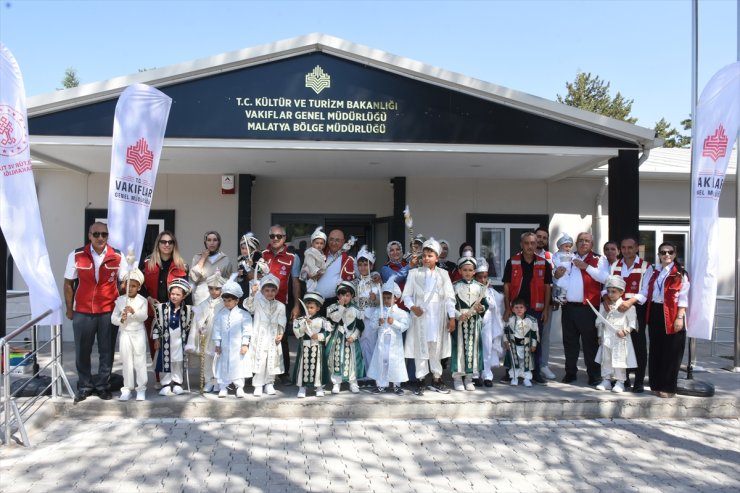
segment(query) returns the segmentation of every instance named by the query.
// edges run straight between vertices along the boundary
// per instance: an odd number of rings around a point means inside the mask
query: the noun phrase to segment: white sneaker
[[[121,401],[128,401],[130,398],[131,394],[130,389],[126,389],[126,388],[121,390],[121,394],[118,400]]]
[[[333,384],[332,389],[332,394],[339,394],[340,392],[340,384]]]
[[[274,395],[276,392],[273,384],[266,384],[264,388],[265,393],[268,395]]]
[[[477,389],[472,381],[472,380],[467,377],[463,379],[465,386],[466,387],[464,387],[466,391],[474,391]]]
[[[556,378],[556,375],[550,370],[548,366],[542,366],[540,370],[541,375],[545,377],[547,379],[552,380]]]
[[[169,396],[173,394],[171,389],[169,385],[166,385],[162,387],[159,393],[159,395],[164,396]]]
[[[225,398],[228,394],[228,390],[227,388],[223,388],[219,390],[218,395],[219,398]]]
[[[305,398],[306,394],[306,388],[304,387],[299,387],[298,393],[297,394],[297,398]]]
[[[325,392],[323,388],[317,388],[315,392],[316,397],[323,397],[325,396]]]
[[[602,391],[611,390],[612,388],[611,382],[608,379],[604,379],[601,383],[596,386],[596,389]]]
[[[350,386],[350,391],[353,393],[359,393],[360,389],[358,384],[356,383],[351,383]]]
[[[523,385],[526,387],[532,387],[532,383],[530,379],[524,378],[523,381]]]
[[[146,396],[145,395],[146,391],[142,389],[143,390],[137,390],[136,393],[136,400],[139,401],[144,401],[146,400]]]
[[[510,384],[513,386],[517,386],[518,384],[518,379],[519,378],[516,377],[512,378]]]
[[[465,387],[460,377],[454,377],[453,380],[453,388],[457,391],[464,391]]]
[[[172,390],[172,392],[176,395],[180,395],[185,392],[181,385],[175,385]]]
[[[245,394],[245,393],[242,387],[241,386],[237,386],[236,391],[236,398],[244,398]]]
[[[618,381],[619,382],[616,382],[612,389],[612,392],[619,393],[625,392],[624,391],[624,387],[623,383]]]
[[[259,397],[262,396],[263,392],[263,387],[261,386],[257,386],[259,387],[255,387],[253,394],[255,397]]]

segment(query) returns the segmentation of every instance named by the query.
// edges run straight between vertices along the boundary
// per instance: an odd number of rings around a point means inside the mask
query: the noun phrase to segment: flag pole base
[[[690,379],[679,378],[677,381],[677,389],[676,393],[679,395],[701,397],[712,397],[715,393],[715,388],[713,384],[706,382]]]

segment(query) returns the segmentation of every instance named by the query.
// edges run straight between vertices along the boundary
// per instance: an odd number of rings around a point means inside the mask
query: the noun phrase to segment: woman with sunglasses
[[[643,286],[642,293],[647,299],[647,318],[649,337],[649,352],[648,367],[650,388],[655,395],[664,398],[675,398],[678,375],[684,351],[686,339],[686,311],[688,304],[689,281],[684,268],[677,259],[677,246],[670,242],[664,242],[658,247],[659,265]]]
[[[215,231],[210,231],[204,234],[204,250],[199,254],[194,256],[190,273],[193,288],[192,295],[192,304],[195,306],[210,297],[206,280],[218,270],[224,278],[228,279],[232,271],[232,266],[229,258],[221,251],[221,237],[219,233]]]
[[[144,281],[140,294],[149,301],[149,315],[145,324],[148,336],[151,357],[154,358],[156,351],[154,347],[154,341],[151,336],[151,331],[154,314],[153,307],[157,304],[167,302],[169,298],[168,286],[174,279],[179,278],[188,279],[188,267],[179,251],[176,238],[172,232],[164,230],[156,237],[153,251],[144,261],[140,267],[144,275]],[[156,382],[159,383],[159,373],[155,372]]]

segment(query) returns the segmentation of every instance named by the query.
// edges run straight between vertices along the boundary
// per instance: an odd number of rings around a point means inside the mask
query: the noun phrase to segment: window
[[[689,229],[688,222],[681,224],[660,224],[656,222],[648,222],[642,223],[642,220],[640,226],[640,239],[639,256],[654,264],[659,264],[660,260],[657,257],[657,248],[662,242],[667,241],[673,242],[677,245],[678,253],[677,258],[681,264],[688,267],[687,263],[689,258]]]
[[[549,225],[549,218],[545,215],[522,215],[468,214],[467,221],[468,237],[475,246],[476,256],[485,258],[489,265],[489,280],[495,285],[502,285],[502,279],[506,262],[510,257],[520,251],[520,238],[522,233],[533,231],[541,225]]]

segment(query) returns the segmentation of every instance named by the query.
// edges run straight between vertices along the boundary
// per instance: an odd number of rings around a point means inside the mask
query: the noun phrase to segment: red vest
[[[291,276],[292,267],[295,261],[295,254],[289,253],[284,246],[276,255],[269,249],[262,251],[262,257],[270,268],[270,272],[278,278],[280,283],[276,299],[282,303],[287,305],[288,297],[288,293]]]
[[[671,267],[671,271],[666,278],[663,287],[664,302],[663,306],[666,334],[675,334],[674,324],[677,317],[678,307],[678,299],[683,281],[683,276],[679,273],[675,264]],[[646,320],[649,320],[652,301],[653,290],[660,271],[656,269],[651,277],[648,287],[647,301]]]
[[[580,270],[583,282],[584,304],[589,300],[594,307],[598,307],[601,302],[601,296],[602,284],[595,280],[587,273],[586,269]],[[584,259],[584,262],[593,267],[598,268],[599,257],[593,254],[593,252],[589,252]]]
[[[624,265],[624,260],[620,259],[611,265],[611,274],[622,277],[625,281],[626,285],[625,290],[622,296],[623,299],[629,299],[635,297],[640,291],[642,284],[644,275],[650,265],[648,262],[638,257],[633,265],[632,270],[626,278],[622,276],[622,269]]]
[[[75,294],[74,310],[81,313],[96,314],[112,312],[118,295],[118,281],[117,276],[122,257],[120,251],[108,245],[105,256],[98,271],[98,282],[95,278],[95,265],[91,252],[91,243],[75,250],[75,265],[78,276],[78,284]]]
[[[345,281],[352,281],[355,276],[354,263],[354,259],[346,252],[342,252],[341,258],[342,266],[340,272],[340,278]]]
[[[547,260],[535,254],[534,259],[533,273],[530,285],[530,308],[536,311],[540,312],[544,309],[545,295],[545,285],[544,280]],[[522,254],[520,253],[515,255],[511,259],[511,284],[510,299],[515,300],[518,296],[521,289],[523,279]]]
[[[160,270],[160,266],[156,264],[150,265],[148,256],[144,264],[144,268],[143,272],[144,276],[144,284],[150,297],[157,299],[159,278]],[[182,278],[187,280],[188,275],[187,271],[178,268],[173,261],[171,261],[167,277],[167,286],[176,278]],[[157,300],[163,303],[169,300]]]

